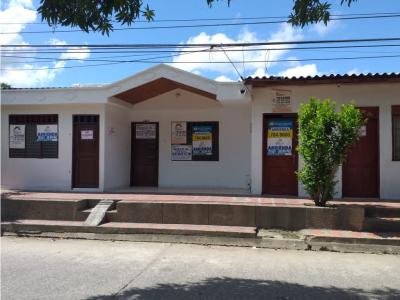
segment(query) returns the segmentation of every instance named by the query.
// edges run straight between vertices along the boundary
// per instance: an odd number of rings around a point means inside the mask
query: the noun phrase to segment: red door
[[[349,151],[346,161],[343,165],[343,171],[342,175],[343,185],[342,192],[344,197],[379,197],[379,107],[363,107],[360,108],[367,120],[366,126],[362,128],[362,135],[359,140]]]
[[[298,184],[296,172],[298,168],[298,157],[296,149],[297,145],[297,124],[296,120],[297,116],[294,114],[285,114],[279,115],[274,114],[270,115],[264,115],[263,128],[263,177],[262,186],[263,194],[278,195],[289,195],[298,196]]]
[[[72,188],[97,188],[99,185],[99,115],[75,115],[73,118],[73,145]]]
[[[132,123],[132,142],[131,165],[131,186],[158,186],[158,172],[159,150],[159,140],[158,123],[150,123]]]

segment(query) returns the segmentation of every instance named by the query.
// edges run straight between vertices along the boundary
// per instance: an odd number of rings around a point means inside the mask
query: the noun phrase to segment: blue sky
[[[52,30],[46,25],[31,24],[41,20],[35,11],[40,1],[22,0],[2,1],[0,20],[25,23],[20,25],[0,25],[2,32],[15,31],[19,34],[1,36],[2,44],[18,44],[22,43],[37,44],[59,43],[64,44],[129,43],[209,43],[278,41],[285,40],[342,39],[380,37],[400,37],[400,18],[361,20],[342,20],[333,22],[327,27],[320,25],[309,26],[303,29],[296,29],[284,24],[272,24],[194,28],[138,30],[111,32],[109,37],[96,33],[59,33],[29,34],[25,31]],[[88,60],[102,55],[88,52],[74,54],[67,52],[51,57],[76,58],[81,60],[70,62],[48,62],[40,63],[34,59],[18,59],[2,58],[2,72],[0,79],[15,86],[68,86],[79,84],[111,83],[145,69],[152,65],[141,63],[130,63],[108,66],[51,70],[46,67],[57,67],[94,64]],[[246,17],[286,16],[290,13],[293,0],[268,1],[262,0],[232,0],[229,8],[224,0],[218,2],[211,8],[207,7],[206,0],[179,1],[149,0],[149,4],[156,12],[155,20],[172,19],[232,18],[232,22],[238,22],[237,18]],[[400,71],[400,58],[388,58],[384,59],[336,61],[264,63],[249,63],[236,65],[242,76],[273,75],[298,76],[337,73],[394,72]],[[231,60],[242,60],[244,54],[246,60],[274,59],[357,56],[400,55],[400,47],[356,49],[270,51],[269,55],[265,50],[251,53],[227,52]],[[230,64],[191,64],[184,61],[214,61],[227,60],[224,53],[202,53],[179,56],[162,60],[175,66],[212,79],[225,80],[238,80],[238,75]],[[340,0],[333,0],[333,13],[339,14],[362,13],[400,12],[400,0],[395,0],[367,1],[357,1],[351,8],[339,6]],[[154,23],[153,25],[172,25],[177,23]],[[44,57],[45,55],[39,52],[32,55]],[[139,23],[133,26],[146,26],[147,24]],[[19,68],[41,70],[15,70]],[[106,57],[111,54],[101,54]],[[57,28],[61,30],[71,28]],[[197,22],[203,24],[208,22]]]

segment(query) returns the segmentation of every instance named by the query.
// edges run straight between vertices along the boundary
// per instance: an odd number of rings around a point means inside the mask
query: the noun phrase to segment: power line
[[[39,63],[45,62],[62,61],[101,61],[101,59],[111,58],[134,57],[144,57],[148,56],[154,52],[137,54],[120,55],[102,56],[96,56],[93,58],[88,58],[84,59],[78,58],[46,57],[23,55],[13,55],[13,52],[10,51],[11,55],[7,53],[1,55],[1,58],[6,59],[12,58],[21,59],[32,59],[33,64],[37,59]],[[300,50],[309,51],[313,51],[313,49],[316,49],[324,51],[324,53],[331,52],[340,53],[351,53],[366,54],[370,53],[375,54],[396,54],[400,51],[370,51],[366,52],[338,50],[337,51],[324,49],[325,47],[310,47],[308,48],[300,48]],[[270,49],[266,48],[264,49],[244,49],[243,48],[243,53],[248,51],[253,52],[257,52],[266,51],[266,53],[270,53]],[[178,53],[178,55],[189,55],[195,53],[194,51],[171,51],[173,52],[165,51],[168,53]],[[11,64],[23,64],[28,63],[25,61],[12,61]],[[218,52],[223,52],[223,50],[215,49],[209,52],[213,53]],[[238,52],[242,50],[238,49],[233,49],[226,52]],[[278,48],[281,50],[292,50],[296,48]],[[203,52],[209,51],[206,48]],[[156,52],[157,53],[165,53],[166,52]],[[119,53],[127,53],[125,52],[116,52]],[[82,54],[81,52],[77,52],[78,54]],[[326,47],[329,49],[333,47]],[[84,52],[87,53],[94,54],[89,52]],[[65,53],[64,51],[59,54]],[[173,57],[171,56],[164,56],[167,57]],[[278,50],[277,48],[272,50]],[[105,53],[111,53],[110,51]],[[398,44],[397,47],[400,47]]]
[[[116,28],[112,30],[114,31],[139,30],[170,29],[188,28],[209,27],[233,26],[252,25],[259,25],[274,24],[287,23],[287,20],[280,20],[278,21],[269,21],[247,22],[228,23],[208,24],[196,24],[182,25],[160,26],[134,27],[122,28]],[[15,34],[21,34],[19,33],[28,34],[35,34],[58,33],[63,33],[86,32],[80,29],[74,29],[72,30],[55,30],[33,31],[27,31],[1,32],[0,35]],[[370,19],[393,18],[400,17],[400,13],[395,15],[368,16],[346,17],[340,17],[332,18],[329,20],[347,20]]]
[[[267,48],[258,48],[232,49],[226,50],[229,52],[244,52],[267,51],[297,50],[315,50],[338,49],[365,48],[375,48],[396,47],[400,47],[400,44],[374,44],[370,45],[351,45],[329,46],[296,47],[289,47]],[[83,49],[74,51],[68,48],[68,53],[75,54],[81,54],[85,53],[96,54],[109,53],[107,54],[115,53],[113,54],[138,53],[142,53],[142,55],[146,55],[150,53],[180,53],[193,52],[193,50],[132,50],[122,51],[118,49],[126,49],[124,48],[106,48],[113,51],[109,51],[85,50]],[[25,50],[13,49],[11,50],[2,50],[3,54],[15,53],[22,54],[34,54],[39,53],[35,50]],[[46,51],[40,50],[40,54],[62,54],[66,51],[56,50],[52,50]],[[211,51],[216,52],[222,52],[222,49],[215,48]]]
[[[268,46],[284,45],[307,44],[320,44],[343,43],[354,43],[394,41],[400,41],[400,37],[389,37],[385,38],[375,38],[353,39],[344,39],[322,40],[309,40],[287,41],[265,42],[239,43],[223,43],[218,44],[214,43],[180,44],[82,44],[60,45],[56,45],[34,44],[30,45],[22,44],[15,44],[1,45],[0,49],[3,48],[97,48],[95,49],[103,48],[107,49],[108,48],[135,49],[143,49],[166,48],[191,48],[208,47],[208,48],[221,46],[226,47],[245,47]]]
[[[241,79],[244,80],[244,78],[240,73],[235,65],[236,64],[232,62],[232,61],[226,52],[222,47],[221,45],[220,47],[223,51],[223,52],[228,60],[231,64]],[[243,63],[244,65],[244,61],[243,59]]]
[[[241,20],[249,20],[272,19],[284,19],[288,16],[257,16],[255,17],[238,17],[216,18],[199,18],[177,19],[157,19],[150,22],[146,20],[137,20],[133,23],[153,23],[174,22],[187,22],[210,21],[218,21]],[[331,17],[341,17],[362,16],[374,16],[389,15],[393,15],[400,14],[400,12],[375,12],[371,13],[363,13],[341,14],[332,14]],[[17,22],[0,22],[1,25],[16,25],[20,24],[39,25],[49,25],[48,23],[43,21],[44,22],[33,22],[29,23]],[[113,19],[112,23],[120,23]]]
[[[160,61],[154,61],[150,60],[136,60],[114,61],[111,60],[106,63],[86,65],[67,66],[59,67],[28,68],[24,68],[12,69],[10,70],[17,71],[30,71],[48,69],[65,69],[76,68],[91,67],[108,65],[128,63],[143,63],[158,64],[163,63],[186,64],[224,64],[228,64],[231,62],[223,61],[178,61],[174,62]],[[319,58],[290,59],[269,60],[269,63],[286,62],[292,62],[315,61],[322,61],[345,60],[373,59],[391,58],[395,58],[400,57],[400,55],[381,55],[379,56],[367,56],[345,57]],[[264,60],[248,60],[243,63],[264,63]],[[241,63],[244,61],[232,61],[232,63]],[[0,70],[5,71],[10,69],[4,68],[0,69]]]

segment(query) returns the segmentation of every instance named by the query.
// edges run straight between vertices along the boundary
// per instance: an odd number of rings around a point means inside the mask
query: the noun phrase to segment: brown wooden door
[[[275,114],[271,115],[264,115],[263,128],[263,173],[262,186],[263,194],[278,195],[292,195],[297,196],[298,192],[298,184],[296,172],[298,168],[298,157],[296,149],[297,145],[297,124],[296,120],[297,116],[294,114],[286,114],[278,115]]]
[[[158,186],[158,176],[159,138],[158,123],[132,123],[132,137],[131,170],[131,186]]]
[[[360,139],[349,151],[346,161],[343,165],[343,177],[342,175],[343,185],[342,192],[344,197],[379,197],[379,107],[364,107],[360,108],[367,120],[367,124],[363,129]]]
[[[73,157],[72,188],[99,188],[99,115],[77,115],[73,117]]]

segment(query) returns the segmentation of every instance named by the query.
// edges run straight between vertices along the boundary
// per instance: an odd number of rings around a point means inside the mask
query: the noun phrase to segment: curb
[[[275,238],[246,238],[234,237],[212,236],[179,235],[167,234],[124,234],[102,233],[76,232],[55,232],[22,230],[13,232],[7,231],[1,233],[5,236],[47,238],[68,239],[102,240],[107,241],[147,242],[168,243],[192,244],[201,245],[224,246],[245,247],[293,250],[300,250],[323,251],[379,254],[396,254],[400,255],[400,240],[393,240],[394,244],[389,244],[387,240],[375,240],[375,242],[385,242],[381,244],[377,243],[372,243],[373,239],[365,239],[368,241],[362,241],[362,239],[354,239],[308,236],[304,238],[295,239]]]
[[[348,252],[352,253],[393,254],[400,255],[400,239],[381,239],[363,238],[359,239],[355,238],[333,237],[315,236],[306,236],[306,240],[311,250],[318,251]]]
[[[161,234],[112,234],[94,233],[72,232],[50,232],[28,231],[22,231],[18,232],[3,232],[4,236],[30,237],[45,238],[76,239],[94,240],[115,241],[140,242],[172,243],[206,245],[221,246],[247,247],[295,250],[307,250],[308,247],[303,240],[290,240],[268,239],[246,238],[205,236],[183,235]]]

